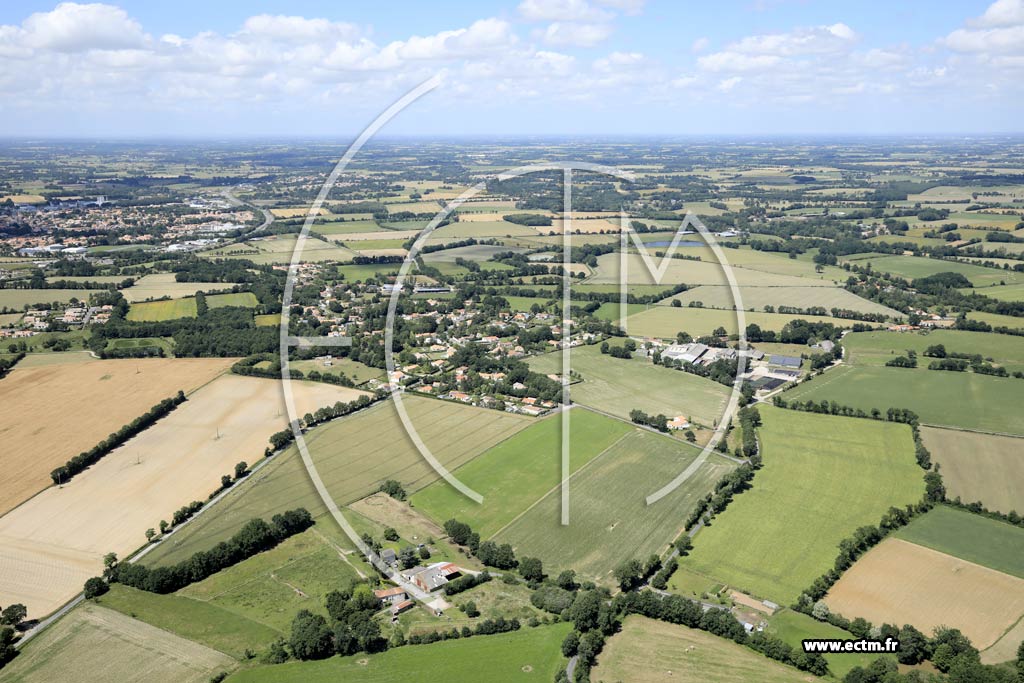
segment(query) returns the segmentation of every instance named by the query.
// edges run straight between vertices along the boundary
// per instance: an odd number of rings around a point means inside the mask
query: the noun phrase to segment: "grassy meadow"
[[[988,518],[945,505],[941,505],[914,520],[895,533],[896,537],[920,545],[1024,579],[1024,530],[1005,522]]]

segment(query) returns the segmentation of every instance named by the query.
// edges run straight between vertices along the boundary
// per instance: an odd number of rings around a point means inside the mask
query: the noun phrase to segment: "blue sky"
[[[628,0],[514,0],[510,2],[346,3],[294,0],[287,2],[141,2],[124,0],[105,5],[25,1],[0,7],[0,131],[9,136],[351,136],[416,83],[439,73],[445,84],[396,118],[386,133],[435,135],[485,134],[742,135],[1020,132],[1024,54],[1024,0],[982,2],[755,0],[711,3]]]

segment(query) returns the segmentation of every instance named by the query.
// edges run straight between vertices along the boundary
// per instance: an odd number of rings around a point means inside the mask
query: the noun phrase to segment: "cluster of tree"
[[[603,354],[609,355],[614,358],[625,359],[630,359],[632,356],[632,352],[636,350],[636,342],[628,338],[624,340],[623,346],[612,346],[606,341],[601,343],[599,351]]]
[[[630,411],[630,420],[634,423],[651,427],[659,431],[667,433],[669,431],[668,422],[668,418],[662,414],[651,416],[639,409],[634,409]]]
[[[552,225],[552,218],[548,215],[529,213],[521,214],[509,214],[502,217],[504,221],[526,226],[548,226]]]
[[[14,629],[8,626],[0,627],[0,669],[17,656],[19,650],[15,647],[16,635]]]
[[[129,359],[166,357],[166,353],[163,347],[155,345],[147,345],[142,346],[123,348],[106,348],[96,353],[101,359]]]
[[[397,500],[402,501],[406,500],[407,494],[403,486],[399,481],[393,479],[389,479],[379,485],[378,492],[384,493]]]
[[[63,465],[53,470],[50,476],[54,483],[60,485],[66,483],[74,476],[97,462],[116,448],[154,424],[162,417],[169,413],[186,400],[184,392],[179,391],[176,396],[163,400],[148,411],[128,424],[124,426],[90,449],[70,459]]]
[[[683,370],[688,373],[697,375],[727,386],[732,386],[736,378],[738,363],[737,359],[720,358],[709,364],[705,365],[690,363],[683,363],[677,359],[675,362],[665,357],[662,363],[668,366],[668,362],[672,362],[672,366]]]
[[[160,525],[162,534],[170,528],[178,526],[188,520],[196,514],[205,504],[201,501],[194,501],[189,504],[181,507],[172,514],[171,522],[168,526],[163,520]]]
[[[461,630],[451,629],[447,631],[432,631],[420,634],[412,634],[406,642],[397,643],[393,641],[392,645],[411,644],[409,645],[425,644],[447,640],[471,637],[481,635],[493,635],[515,631],[521,628],[520,620],[514,618],[508,619],[500,616],[493,619],[487,619],[478,623],[474,628],[463,626]],[[466,611],[468,616],[479,616],[479,611],[475,609],[475,603],[469,602]],[[476,614],[472,614],[475,610]]]
[[[454,543],[465,547],[485,565],[501,569],[511,569],[516,567],[518,563],[510,544],[498,544],[493,541],[481,541],[478,533],[473,531],[469,525],[450,518],[444,525],[445,532]]]
[[[968,361],[960,359],[948,358],[943,358],[931,362],[928,366],[929,370],[951,371],[958,372],[964,372],[968,369],[969,365]]]
[[[655,573],[650,582],[652,587],[656,589],[663,590],[667,588],[668,580],[678,567],[678,560],[673,556],[663,563],[663,566]]]
[[[8,358],[0,358],[0,380],[20,361],[24,358],[26,354],[24,350],[20,350],[14,357]]]
[[[492,576],[486,570],[478,574],[466,574],[450,581],[445,585],[444,589],[445,595],[452,596],[488,582],[492,580]]]
[[[0,610],[0,626],[9,627],[16,627],[26,619],[28,612],[24,604],[14,603]]]
[[[274,547],[284,540],[309,528],[313,523],[310,513],[302,507],[273,516],[269,523],[260,518],[253,518],[228,540],[220,543],[208,551],[200,551],[173,566],[150,568],[137,563],[111,562],[106,573],[109,581],[124,584],[141,590],[165,594],[201,580],[223,569],[238,563],[254,555]]]
[[[907,356],[897,356],[885,362],[885,366],[889,367],[908,368],[916,368],[918,364],[917,362],[916,353],[912,350],[908,350]]]
[[[380,603],[368,584],[359,584],[353,589],[337,590],[327,594],[326,603],[328,614],[333,623],[333,629],[324,616],[302,609],[293,620],[289,643],[292,654],[299,660],[321,659],[335,654],[350,655],[360,651],[372,653],[387,650],[387,641],[381,634],[379,625],[372,617],[380,609]]]
[[[626,561],[617,566],[613,571],[613,575],[622,591],[632,591],[643,585],[648,579],[662,568],[662,563],[659,556],[652,553],[644,562],[634,558]]]

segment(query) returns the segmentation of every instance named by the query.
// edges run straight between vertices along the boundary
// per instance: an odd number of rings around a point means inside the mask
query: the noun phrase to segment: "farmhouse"
[[[668,428],[674,430],[682,430],[687,429],[691,426],[689,421],[683,416],[677,416],[670,420],[667,424]]]
[[[680,345],[670,345],[662,354],[663,357],[667,357],[681,362],[690,364],[694,363],[699,359],[707,352],[709,347],[700,343],[692,343]]]
[[[426,567],[418,566],[402,574],[405,578],[414,583],[422,589],[428,592],[436,590],[444,586],[453,578],[457,578],[463,572],[458,566],[447,562],[439,562]]]
[[[375,597],[385,603],[395,605],[407,600],[407,593],[400,587],[396,586],[391,588],[376,590],[374,592]]]

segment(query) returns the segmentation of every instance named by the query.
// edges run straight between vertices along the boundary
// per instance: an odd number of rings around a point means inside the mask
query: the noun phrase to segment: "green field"
[[[861,267],[870,264],[873,270],[888,273],[908,279],[924,277],[944,272],[962,273],[976,288],[1004,282],[1008,284],[1024,283],[1024,273],[1018,273],[952,261],[910,256],[882,256],[856,261]]]
[[[281,315],[278,313],[276,314],[262,314],[253,316],[256,326],[280,326],[280,319]]]
[[[1024,488],[1024,438],[992,435],[940,428],[922,427],[921,434],[925,445],[931,453],[933,461],[940,465],[948,497],[952,499],[958,497],[965,502],[981,502],[990,509],[1008,513],[1015,509],[1019,512],[1024,509],[1020,493]]]
[[[438,476],[411,442],[392,402],[386,401],[351,416],[321,425],[308,432],[306,440],[319,473],[338,504],[345,505],[372,493],[387,478],[399,479],[411,493],[434,481]],[[270,518],[274,514],[300,506],[305,507],[317,518],[327,512],[296,450],[291,448],[230,492],[217,506],[217,514],[203,515],[155,549],[147,558],[146,564],[159,565],[177,562],[230,536],[252,517]],[[423,441],[446,467],[454,469],[522,429],[536,424],[532,418],[432,399],[409,396],[403,400],[406,408]]]
[[[729,387],[695,375],[654,365],[650,360],[637,356],[631,359],[618,359],[601,353],[598,344],[573,348],[571,352],[571,368],[582,375],[584,381],[572,385],[570,390],[572,400],[583,405],[627,419],[631,410],[638,408],[652,415],[661,414],[671,417],[683,415],[709,427],[720,418],[729,394]],[[561,353],[553,353],[529,359],[531,369],[545,374],[561,372]]]
[[[315,370],[323,374],[339,375],[344,374],[358,384],[362,384],[372,379],[384,379],[385,375],[384,371],[344,357],[332,358],[330,366],[325,366],[323,362],[314,360],[295,361],[289,362],[290,368],[308,373]]]
[[[350,282],[365,281],[369,279],[378,279],[383,276],[397,274],[401,264],[365,264],[363,265],[346,265],[338,267],[338,272],[343,276],[345,280]]]
[[[967,318],[971,320],[976,320],[987,323],[995,327],[999,327],[1004,326],[1010,328],[1024,329],[1024,318],[985,312],[972,311],[967,314]]]
[[[736,257],[744,252],[729,249],[726,253],[739,286],[760,287],[799,287],[812,286],[835,287],[839,277],[833,270],[845,275],[841,269],[831,269],[820,275],[814,272],[814,264],[785,258],[745,263],[739,263]],[[653,277],[639,254],[628,254],[626,261],[626,282],[633,284],[660,284],[667,288],[675,284],[728,286],[723,266],[714,259],[698,261],[678,259],[666,259],[664,275],[659,282]],[[597,284],[616,284],[620,283],[620,253],[613,252],[599,256],[597,272],[586,282]],[[656,269],[660,261],[653,253],[659,248],[649,248]]]
[[[69,289],[0,289],[0,310],[5,308],[20,311],[26,306],[30,307],[36,304],[67,303],[73,299],[80,301],[87,302],[92,290]]]
[[[852,333],[843,337],[842,343],[847,353],[843,360],[854,365],[884,366],[885,362],[899,355],[906,355],[907,350],[914,350],[918,355],[919,366],[926,368],[930,359],[923,356],[924,351],[930,346],[942,344],[950,352],[978,354],[1011,371],[1024,368],[1024,337],[978,332],[951,330],[934,330],[908,333],[881,331]]]
[[[992,298],[1003,301],[1020,301],[1024,300],[1024,283],[1011,284],[1000,286],[977,288],[973,290],[976,293]]]
[[[207,683],[214,674],[230,671],[238,665],[225,654],[95,604],[86,603],[76,608],[25,646],[20,655],[0,672],[0,681],[7,683],[51,683],[55,681],[116,681],[134,683],[148,683],[152,681],[173,681],[177,683]]]
[[[801,647],[801,641],[805,639],[840,639],[847,640],[855,638],[851,633],[825,622],[819,621],[808,615],[788,609],[783,609],[770,618],[766,633],[780,639],[799,651]],[[840,678],[853,668],[859,666],[867,668],[873,661],[885,655],[864,653],[823,654],[833,676]],[[891,654],[888,658],[895,659]]]
[[[296,613],[303,608],[326,615],[325,600],[327,593],[355,582],[359,577],[354,566],[366,569],[358,555],[344,559],[338,549],[323,533],[320,528],[313,528],[286,540],[278,546],[219,572],[200,582],[189,585],[178,593],[182,596],[213,605],[286,634]],[[319,527],[336,526],[331,519]]]
[[[416,681],[420,683],[452,683],[485,680],[496,683],[523,681],[550,681],[565,662],[560,650],[560,643],[571,628],[567,623],[525,629],[512,633],[445,641],[427,645],[405,646],[379,654],[336,657],[318,662],[292,663],[241,671],[227,679],[232,683],[333,683],[337,681],[356,683],[394,683],[400,681]]]
[[[457,470],[454,475],[485,498],[481,505],[467,498],[444,481],[437,481],[411,497],[412,505],[440,524],[453,517],[467,523],[486,540],[560,483],[561,416],[556,414],[540,421],[499,444]],[[633,430],[632,425],[583,409],[573,409],[570,413],[570,470],[575,472]]]
[[[868,411],[876,407],[884,412],[890,407],[909,408],[919,415],[922,423],[966,428],[999,433],[1024,434],[1024,425],[1019,418],[1017,407],[1021,389],[1021,380],[980,375],[969,372],[952,372],[879,367],[844,366],[786,392],[783,397],[788,400],[828,400]]]
[[[245,650],[261,651],[282,635],[279,631],[214,605],[173,594],[163,595],[139,590],[118,584],[113,584],[109,593],[96,600],[98,604],[130,616],[146,623],[239,659],[243,658]]]
[[[810,286],[798,287],[767,287],[749,286],[739,288],[743,308],[748,311],[763,311],[765,306],[789,306],[803,308],[822,307],[830,311],[833,307],[865,313],[879,313],[902,319],[902,313],[858,296],[842,288]],[[690,289],[659,303],[668,305],[672,299],[678,299],[685,306],[692,302],[702,302],[706,308],[734,309],[735,304],[731,289],[725,286],[705,285]]]
[[[745,647],[703,631],[638,616],[630,616],[625,619],[621,631],[609,638],[590,675],[592,681],[651,683],[663,681],[678,681],[689,683],[801,683],[818,680],[813,676],[771,660]]]
[[[127,321],[158,321],[171,320],[180,318],[193,317],[197,315],[196,303],[194,298],[179,298],[166,300],[146,302],[140,302],[132,304],[127,315]]]
[[[229,293],[209,295],[206,298],[207,303],[210,308],[229,307],[230,306],[252,308],[258,305],[259,303],[254,293],[248,292],[241,292],[239,293]]]
[[[738,333],[736,311],[718,309],[662,306],[656,305],[631,315],[625,320],[628,334],[666,339],[674,339],[679,331],[685,331],[694,337],[712,334],[715,329],[722,327],[730,334]],[[764,330],[780,331],[789,322],[797,319],[823,323],[831,323],[836,326],[850,328],[856,320],[834,318],[830,316],[816,316],[755,312],[745,312],[745,325],[756,324]]]
[[[376,232],[384,229],[373,220],[350,220],[346,221],[331,221],[320,223],[316,223],[312,226],[311,231],[324,235],[336,235],[354,233]]]
[[[145,301],[147,299],[157,299],[165,297],[176,298],[193,297],[198,291],[209,292],[229,290],[234,286],[230,283],[216,282],[178,282],[174,273],[157,273],[146,275],[137,279],[133,285],[121,292],[129,303]],[[117,276],[119,281],[124,280],[124,276]]]
[[[235,258],[249,260],[261,265],[290,263],[297,241],[297,235],[277,235],[271,237],[256,239],[240,243],[232,244],[209,251],[202,252],[202,256],[209,258]],[[322,262],[327,261],[350,262],[355,255],[353,251],[331,242],[310,237],[305,240],[301,254],[301,260],[305,262]]]
[[[451,238],[486,237],[521,236],[532,237],[540,234],[534,228],[504,221],[467,221],[452,223],[437,229],[430,237],[435,238]]]
[[[727,510],[694,537],[695,549],[679,565],[779,604],[791,604],[819,574],[832,566],[838,542],[864,524],[876,524],[888,508],[918,501],[923,493],[922,473],[915,461],[910,427],[904,425],[861,419],[817,415],[762,406],[763,425],[759,430],[764,466],[756,475],[751,489],[737,496]]]
[[[896,537],[1008,574],[1024,578],[1024,530],[1005,522],[988,518],[948,506],[940,505],[924,515],[917,517],[906,526],[895,533]]]
[[[633,558],[644,560],[651,554],[660,554],[681,531],[683,521],[697,503],[735,464],[716,456],[708,461],[680,487],[655,504],[648,506],[644,500],[684,470],[698,456],[698,449],[676,439],[636,428],[578,471],[570,480],[570,526],[560,524],[560,490],[551,492],[497,535],[495,540],[511,543],[519,555],[542,558],[546,572],[553,575],[561,569],[574,568],[582,578],[614,584],[609,574],[620,563]]]

